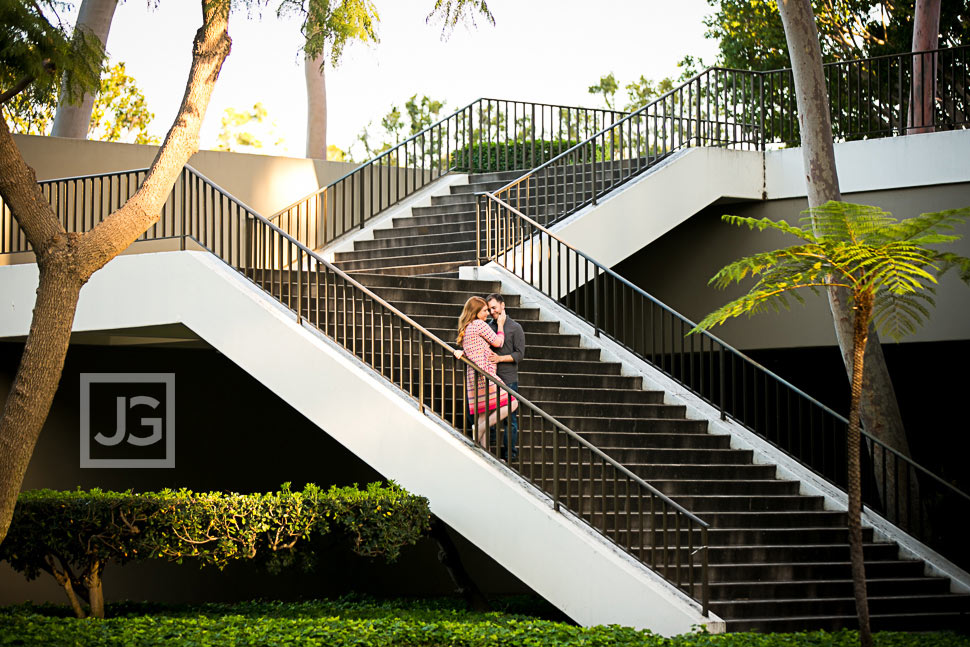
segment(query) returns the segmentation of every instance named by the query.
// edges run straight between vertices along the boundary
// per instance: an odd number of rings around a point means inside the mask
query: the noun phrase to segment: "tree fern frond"
[[[795,236],[809,243],[817,243],[817,239],[811,230],[794,226],[782,220],[774,221],[768,218],[763,218],[759,219],[732,215],[723,215],[722,220],[727,223],[737,226],[746,226],[752,230],[763,231],[767,229],[772,229]]]
[[[830,201],[822,205],[805,211],[801,221],[805,223],[810,223],[820,242],[832,240],[850,241],[854,243],[861,243],[870,235],[896,222],[892,216],[878,207],[840,202]]]
[[[902,220],[890,227],[883,233],[887,240],[907,240],[919,244],[934,244],[948,242],[952,242],[952,238],[945,240],[933,240],[933,236],[940,236],[939,231],[952,231],[957,224],[963,224],[970,215],[970,207],[931,213],[925,213],[915,217]]]
[[[934,256],[934,261],[937,267],[937,277],[941,276],[951,269],[956,269],[961,280],[970,285],[970,258],[951,253],[936,252]]]
[[[721,269],[710,279],[709,284],[717,288],[722,289],[734,283],[739,283],[747,278],[756,276],[772,270],[780,266],[786,267],[791,272],[808,271],[819,262],[817,258],[821,251],[815,245],[802,245],[769,252],[761,253],[739,259]]]
[[[930,317],[930,309],[922,302],[926,302],[931,308],[934,304],[933,298],[926,293],[912,293],[904,295],[894,295],[884,291],[875,305],[873,317],[873,322],[879,332],[888,335],[897,341],[904,335],[914,333],[918,326]]]

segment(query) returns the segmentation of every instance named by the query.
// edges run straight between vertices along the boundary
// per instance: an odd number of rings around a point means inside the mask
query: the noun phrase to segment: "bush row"
[[[8,536],[0,546],[0,558],[31,580],[46,571],[62,586],[77,616],[85,616],[81,600],[88,602],[92,616],[104,617],[101,577],[107,563],[122,564],[137,560],[164,559],[182,564],[186,560],[221,569],[235,560],[258,560],[272,570],[297,564],[309,569],[334,535],[348,539],[356,553],[395,560],[403,546],[415,543],[429,528],[428,500],[412,495],[393,484],[386,486],[374,483],[361,490],[356,487],[322,489],[312,484],[295,493],[286,483],[278,493],[246,494],[165,490],[153,493],[36,490],[20,494]]]
[[[645,631],[616,626],[580,627],[523,616],[495,613],[467,613],[440,603],[385,603],[341,600],[294,604],[274,603],[250,603],[239,605],[202,605],[138,616],[136,608],[128,608],[130,615],[95,623],[50,615],[28,606],[0,611],[0,645],[25,644],[42,646],[70,644],[80,647],[99,645],[204,645],[215,647],[226,645],[373,646],[428,647],[451,645],[492,647],[507,645],[543,647],[547,646],[730,647],[781,647],[810,645],[814,647],[847,647],[858,644],[857,632],[849,631],[784,634],[710,634],[698,632],[667,638]],[[884,632],[875,634],[875,647],[968,647],[970,638],[948,633],[913,634]]]
[[[568,140],[538,140],[534,142],[521,140],[501,143],[476,143],[467,145],[452,153],[451,166],[461,171],[480,172],[491,172],[511,170],[528,170],[540,165],[575,146],[580,141]],[[582,151],[578,151],[581,159],[592,159],[592,150],[587,158],[582,158]]]

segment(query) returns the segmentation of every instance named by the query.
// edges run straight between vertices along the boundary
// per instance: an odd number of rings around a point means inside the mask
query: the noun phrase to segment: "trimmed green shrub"
[[[41,647],[68,644],[83,647],[122,645],[136,647],[155,645],[258,646],[268,645],[317,646],[430,647],[459,645],[465,647],[523,646],[541,647],[606,646],[669,647],[848,647],[859,644],[857,631],[762,634],[743,633],[712,635],[701,631],[668,638],[651,633],[618,626],[579,627],[520,615],[466,612],[458,600],[409,601],[377,601],[343,598],[338,600],[295,603],[266,602],[223,605],[162,606],[158,605],[112,605],[113,619],[96,622],[56,616],[56,609],[21,606],[0,610],[0,645],[34,645]],[[970,638],[950,633],[919,633],[880,632],[873,635],[876,647],[970,647]]]
[[[416,542],[429,528],[428,500],[410,494],[393,484],[384,487],[374,482],[363,491],[355,487],[322,489],[312,484],[295,493],[285,483],[279,492],[248,494],[164,490],[156,493],[110,492],[100,490],[65,492],[42,490],[21,493],[9,533],[0,547],[0,557],[31,580],[46,571],[62,586],[77,617],[86,616],[81,600],[87,601],[92,616],[104,617],[102,574],[107,563],[124,564],[134,560],[166,559],[180,564],[187,560],[222,569],[232,561],[259,559],[272,571],[297,563],[311,569],[326,537],[339,536],[347,538],[357,554],[396,559],[402,547]]]
[[[475,143],[467,145],[453,152],[450,160],[451,166],[460,171],[479,172],[490,172],[512,170],[528,170],[540,165],[577,145],[580,141],[570,140],[538,140],[534,142],[521,140],[501,143]],[[576,151],[581,160],[593,161],[594,150],[591,145],[586,151],[586,157],[582,157],[583,150]]]

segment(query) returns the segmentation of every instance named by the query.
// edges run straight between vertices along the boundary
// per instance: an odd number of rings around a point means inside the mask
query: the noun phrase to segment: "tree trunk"
[[[4,462],[0,472],[0,538],[6,536],[26,470],[58,385],[70,338],[72,324],[81,286],[80,277],[73,266],[74,250],[62,247],[48,254],[48,259],[40,264],[40,280],[31,324],[24,351],[0,420],[0,456]]]
[[[783,0],[778,5],[787,38],[793,71],[809,206],[814,207],[842,199],[835,162],[828,93],[823,72],[818,33],[809,0]],[[864,385],[860,407],[862,423],[869,434],[907,457],[911,455],[892,383],[876,332],[871,328],[866,351]],[[843,289],[829,289],[828,298],[834,321],[836,336],[848,377],[851,378],[853,363],[853,318],[848,293]],[[897,475],[887,468],[887,492],[883,493],[884,504],[890,506],[888,499],[895,491]],[[884,457],[880,451],[876,459],[882,461]],[[881,464],[874,467],[881,473]]]
[[[89,593],[89,599],[90,613],[91,617],[102,619],[105,617],[105,613],[102,583],[102,574],[104,566],[103,561],[96,560],[89,566],[89,570],[84,575],[84,581]]]
[[[38,187],[35,175],[20,154],[4,121],[0,119],[0,195],[22,228],[37,257],[40,276],[37,299],[24,353],[0,419],[0,542],[6,536],[30,457],[48,413],[62,371],[80,290],[93,273],[126,248],[159,219],[162,206],[186,162],[198,148],[198,135],[214,86],[232,44],[227,32],[229,0],[202,0],[203,23],[193,42],[193,59],[181,107],[141,187],[132,198],[92,230],[83,234],[66,233]]]
[[[74,587],[74,578],[67,567],[61,568],[53,555],[48,555],[44,558],[47,565],[47,570],[62,587],[77,618],[85,618],[87,615],[81,604]]]
[[[455,586],[456,590],[465,600],[468,609],[476,611],[490,611],[490,606],[485,596],[470,577],[461,560],[456,547],[448,534],[445,524],[438,517],[432,517],[431,524],[431,536],[438,545],[438,560],[446,570]]]
[[[872,642],[867,597],[861,521],[862,504],[861,499],[861,477],[860,454],[861,437],[860,418],[860,406],[863,382],[865,351],[873,304],[873,294],[866,292],[857,295],[855,301],[855,312],[853,325],[854,335],[854,349],[849,426],[847,438],[848,482],[848,531],[854,594],[857,610],[861,647],[872,647]]]
[[[326,60],[322,53],[315,58],[305,57],[305,77],[307,96],[307,121],[306,158],[327,159],[327,103],[325,73],[324,67]]]
[[[908,120],[907,134],[934,132],[934,125],[936,87],[937,53],[913,55],[913,73]],[[912,46],[912,52],[922,52],[938,49],[941,0],[916,0],[914,11],[914,26]]]
[[[62,81],[57,108],[50,136],[86,139],[88,133],[95,100],[95,94],[85,93],[79,104],[72,104],[68,102],[66,87]],[[75,30],[83,29],[98,38],[103,49],[105,48],[114,14],[119,0],[83,0],[79,12]]]

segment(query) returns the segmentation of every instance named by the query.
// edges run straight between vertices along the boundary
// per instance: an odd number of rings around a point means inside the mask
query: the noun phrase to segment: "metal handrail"
[[[621,111],[502,99],[480,98],[448,115],[350,171],[327,185],[308,194],[268,218],[309,248],[318,249],[365,225],[384,210],[422,189],[432,181],[466,163],[470,172],[487,170],[504,158],[504,168],[509,166],[510,150],[522,156],[521,164],[512,159],[512,168],[526,169],[534,166],[537,154],[544,159],[546,144],[561,143],[564,123],[567,130],[582,128],[581,137],[588,136],[591,121],[594,131],[626,114]]]
[[[797,146],[799,139],[790,68],[762,71],[750,71],[714,66],[703,71],[612,124],[520,176],[493,193],[523,213],[532,213],[546,225],[558,222],[659,163],[675,151],[685,147],[715,146],[765,149],[769,142]],[[966,127],[970,122],[970,103],[967,53],[970,45],[828,63],[824,66],[831,97],[833,131],[839,139],[881,136],[930,127]],[[920,72],[926,77],[956,78],[962,70],[963,87],[959,96],[951,95],[935,99],[945,111],[949,99],[951,123],[940,121],[936,112],[912,111],[913,126],[905,126],[907,105],[914,102],[909,95],[915,60],[926,60]],[[578,164],[586,166],[571,201],[555,194],[555,189],[566,183],[564,176],[577,176],[572,169]],[[886,61],[898,63],[885,91],[878,84]],[[858,105],[842,102],[842,85]],[[893,101],[893,81],[899,104],[887,105],[885,97]],[[605,164],[619,162],[619,177]],[[940,56],[949,57],[949,67],[935,63]],[[650,148],[650,124],[654,126],[653,152]],[[872,70],[876,74],[877,88],[872,92]],[[778,126],[779,137],[768,132]],[[875,112],[879,127],[872,126]],[[863,110],[866,124],[862,126]]]
[[[162,210],[160,220],[141,239],[178,237],[204,248],[257,284],[295,314],[297,322],[311,324],[416,399],[419,409],[435,416],[467,436],[473,435],[465,412],[470,403],[464,386],[467,369],[518,403],[521,432],[540,436],[538,444],[522,445],[520,457],[509,461],[509,467],[551,496],[555,510],[566,509],[699,602],[703,614],[707,616],[709,603],[708,534],[710,525],[526,399],[464,358],[455,358],[451,346],[371,290],[306,246],[192,167],[185,166]],[[108,183],[113,199],[128,199],[146,170],[49,180],[49,195],[68,196],[54,203],[63,222],[69,222],[84,192],[77,187],[120,176],[131,178],[122,192],[120,183]],[[375,315],[380,319],[381,346],[356,331],[368,315],[375,336]],[[601,511],[583,506],[584,486],[603,506]],[[104,217],[81,217],[81,228],[93,227]],[[498,444],[485,449],[498,457],[503,442],[500,432]],[[626,529],[615,521],[622,510],[626,510]],[[614,512],[607,513],[607,501],[615,501]],[[389,351],[383,337],[390,330]],[[348,317],[354,318],[348,338]],[[390,367],[383,360],[390,351]],[[89,206],[81,199],[81,211]],[[631,501],[622,508],[618,501]],[[552,461],[545,457],[552,450]]]
[[[807,417],[813,421],[809,434],[816,430],[815,418],[819,416],[822,433],[843,437],[848,427],[847,419],[709,332],[700,330],[700,356],[695,358],[694,340],[686,350],[683,333],[696,327],[694,323],[625,278],[558,237],[546,227],[488,191],[477,194],[477,245],[479,262],[492,260],[592,325],[595,335],[606,335],[720,410],[722,419],[731,418],[786,452],[837,487],[845,487],[847,477],[842,463],[831,464],[815,456],[818,440],[810,438],[806,452],[805,438],[782,437],[780,418],[783,411],[791,415],[791,405],[767,402],[769,388],[799,400],[798,412],[803,418],[802,403],[808,408]],[[918,494],[920,486],[936,486],[937,492],[970,510],[970,496],[863,430],[863,438],[871,459],[862,494],[865,505],[931,546],[939,547],[944,540],[928,519]],[[634,314],[645,310],[635,299],[658,309],[661,329],[666,316],[670,321],[670,346],[661,338],[661,351],[648,353],[635,343],[650,324]],[[727,365],[730,358],[732,376],[740,371],[743,382],[750,371],[753,383],[764,382],[765,400],[758,402],[759,393],[741,393],[741,408],[728,404]],[[681,349],[678,353],[673,334],[675,320],[679,324]],[[602,295],[619,290],[621,295],[612,304]],[[774,438],[764,423],[773,423],[777,427]],[[711,370],[706,380],[703,375],[705,358]],[[623,312],[616,312],[617,300],[622,301]],[[649,310],[651,321],[657,319],[654,309]],[[750,399],[755,413],[747,415]],[[684,355],[690,355],[686,371]],[[837,454],[844,450],[827,448]],[[732,401],[737,397],[732,385]],[[594,304],[589,307],[590,291]],[[905,474],[904,488],[899,482]]]

